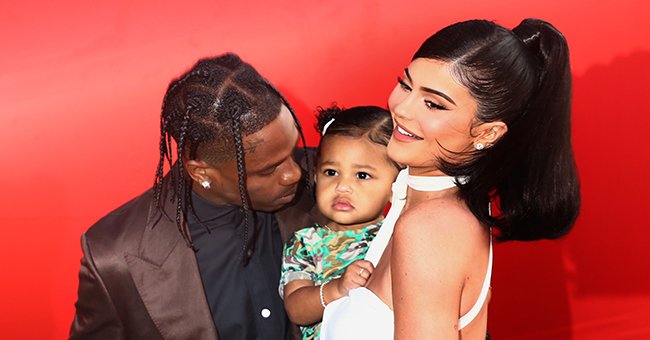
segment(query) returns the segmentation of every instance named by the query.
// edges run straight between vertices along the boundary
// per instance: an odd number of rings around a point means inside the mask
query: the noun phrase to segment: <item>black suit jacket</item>
[[[153,192],[150,190],[107,215],[90,228],[81,238],[83,254],[79,276],[78,299],[76,305],[76,312],[70,332],[69,339],[219,339],[206,298],[195,255],[192,249],[188,248],[177,228],[175,221],[161,213],[153,206]],[[323,220],[315,205],[312,192],[307,190],[304,180],[295,204],[276,213],[284,241],[295,230]],[[165,200],[165,210],[171,218],[175,216],[175,203]],[[312,166],[303,160],[303,168]]]

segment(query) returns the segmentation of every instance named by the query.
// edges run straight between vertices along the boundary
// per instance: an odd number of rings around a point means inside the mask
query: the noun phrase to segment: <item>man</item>
[[[250,66],[232,53],[218,57],[200,60],[193,68],[171,83],[164,98],[161,121],[160,158],[154,187],[101,219],[82,236],[83,257],[81,265],[76,313],[70,333],[72,339],[289,339],[290,327],[277,289],[279,278],[282,244],[280,229],[285,238],[294,229],[320,220],[303,171],[294,160],[294,148],[302,132],[295,115],[282,95]],[[307,170],[311,165],[307,157],[301,162]],[[164,176],[165,163],[171,170]]]

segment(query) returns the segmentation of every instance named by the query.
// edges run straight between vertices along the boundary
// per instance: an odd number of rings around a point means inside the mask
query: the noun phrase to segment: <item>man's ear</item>
[[[185,160],[184,165],[185,169],[192,180],[200,184],[206,181],[209,183],[215,182],[215,178],[211,178],[214,172],[208,171],[214,168],[208,164],[208,163],[202,160]]]
[[[507,125],[501,121],[494,122],[486,123],[480,125],[477,129],[477,134],[473,141],[474,145],[481,144],[486,147],[489,147],[495,144],[499,140],[507,133],[508,129]]]

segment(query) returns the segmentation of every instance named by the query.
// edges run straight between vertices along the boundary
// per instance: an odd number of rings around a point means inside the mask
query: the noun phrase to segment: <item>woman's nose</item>
[[[394,105],[392,109],[393,113],[399,118],[404,119],[406,119],[408,116],[410,101],[410,96],[406,96],[399,102]]]

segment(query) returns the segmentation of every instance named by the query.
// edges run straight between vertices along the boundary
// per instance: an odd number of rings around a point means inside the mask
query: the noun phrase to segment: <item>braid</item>
[[[160,123],[160,128],[161,132],[159,144],[160,155],[159,156],[159,160],[154,181],[154,201],[156,205],[156,208],[160,209],[161,207],[160,200],[162,188],[164,172],[164,165],[165,157],[167,153],[166,134],[166,124],[165,120],[161,116]]]
[[[188,179],[184,178],[184,163],[182,155],[184,149],[186,136],[190,117],[190,111],[192,107],[188,106],[185,112],[180,129],[180,134],[177,143],[177,165],[178,163],[177,171],[176,192],[179,197],[176,206],[176,220],[177,226],[188,247],[194,248],[193,247],[187,223],[183,223],[182,218],[186,209],[187,202],[191,201],[191,185]]]
[[[236,151],[236,158],[240,197],[242,205],[241,210],[243,214],[244,222],[242,256],[245,267],[249,262],[250,258],[249,254],[252,254],[252,251],[247,251],[254,249],[255,242],[254,241],[256,234],[254,231],[253,238],[250,243],[248,230],[250,225],[250,210],[249,199],[246,184],[245,162],[243,142],[243,137],[241,133],[241,125],[239,119],[236,115],[240,108],[234,108],[232,115],[232,129]]]
[[[168,133],[167,136],[167,154],[168,164],[171,170],[172,166],[173,168],[172,153],[172,147],[171,149],[172,143],[172,138],[171,134]]]
[[[163,189],[164,167],[165,158],[167,158],[170,170],[172,173],[172,183],[175,183],[179,172],[174,170],[172,159],[172,137],[169,131],[170,117],[165,117],[166,108],[169,97],[175,92],[177,87],[183,84],[188,79],[189,75],[186,75],[181,78],[172,82],[164,96],[160,126],[161,132],[159,146],[160,154],[154,182],[154,197],[155,207],[164,214],[167,215],[167,213],[163,208],[162,200],[163,198]],[[172,200],[176,197],[169,197]]]

